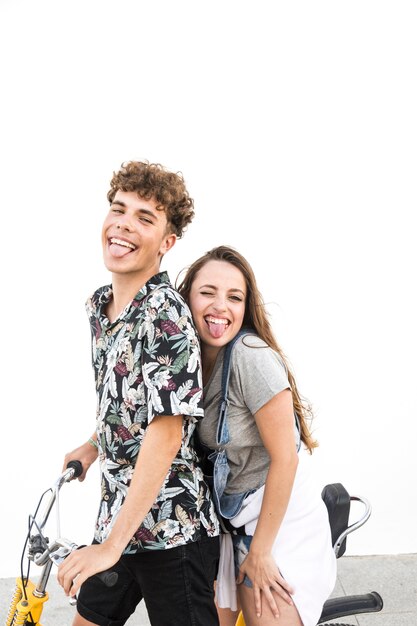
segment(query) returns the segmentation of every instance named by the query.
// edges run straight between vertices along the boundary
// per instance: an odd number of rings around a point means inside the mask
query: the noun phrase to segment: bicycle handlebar
[[[72,460],[74,461],[70,461],[67,465],[67,469],[74,469],[71,479],[75,479],[82,475],[83,469],[83,467],[81,462],[77,460]]]
[[[58,494],[62,486],[66,483],[82,475],[83,471],[82,463],[78,460],[73,460],[68,463],[64,472],[60,475],[53,488],[51,488],[52,494],[46,507],[44,514],[40,520],[36,521],[36,512],[31,524],[37,529],[39,534],[30,537],[29,558],[39,566],[44,566],[47,577],[42,577],[42,585],[45,586],[49,575],[49,568],[52,563],[58,566],[72,551],[85,546],[80,546],[62,537],[58,537],[50,547],[48,539],[44,537],[43,530],[47,522],[50,513],[55,503],[57,503],[57,518],[59,521],[59,513]],[[108,587],[114,586],[117,582],[118,578],[118,573],[110,569],[100,572],[95,575]],[[58,535],[60,535],[58,522]],[[49,560],[49,567],[47,565]]]

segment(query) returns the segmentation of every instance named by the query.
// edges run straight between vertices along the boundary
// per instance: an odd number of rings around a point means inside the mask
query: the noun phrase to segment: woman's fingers
[[[276,594],[282,598],[290,606],[294,604],[291,596],[294,592],[293,588],[282,576],[275,563],[270,563],[267,558],[260,566],[259,562],[255,568],[249,557],[247,557],[240,566],[237,584],[242,583],[246,575],[251,580],[253,587],[253,593],[256,616],[262,615],[262,606],[266,601],[274,617],[279,617],[279,611],[276,599]]]
[[[293,592],[292,588],[287,584],[283,585],[279,582],[275,582],[270,585],[270,589],[272,589],[286,601],[289,605],[293,605],[293,601],[290,594],[294,593]]]
[[[280,579],[276,579],[271,586],[276,592],[291,605],[293,604],[291,597],[294,593],[293,587],[286,581],[281,577],[278,578]]]
[[[262,616],[262,605],[266,600],[274,617],[279,618],[279,609],[274,596],[273,591],[286,601],[289,605],[293,605],[293,601],[287,592],[277,583],[272,583],[263,587],[255,586],[253,587],[255,610],[258,617]]]
[[[275,618],[279,618],[279,610],[275,600],[274,596],[271,591],[270,588],[267,588],[263,590],[264,595],[269,605],[271,611]],[[261,613],[257,611],[257,615],[261,616]]]
[[[258,618],[262,615],[262,606],[261,591],[259,587],[255,586],[254,587],[253,589],[254,595],[255,611]]]

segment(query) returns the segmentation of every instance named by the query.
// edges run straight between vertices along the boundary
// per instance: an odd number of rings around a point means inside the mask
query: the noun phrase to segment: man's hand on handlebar
[[[81,462],[83,469],[82,473],[78,479],[81,483],[85,479],[87,471],[92,464],[98,457],[98,453],[97,449],[88,442],[84,443],[84,444],[70,452],[65,455],[63,466],[63,472],[70,461],[76,460]]]
[[[59,565],[57,579],[67,595],[74,597],[78,592],[80,587],[86,579],[93,575],[111,568],[119,559],[121,555],[111,544],[105,542],[102,544],[97,544],[84,547],[74,551]]]

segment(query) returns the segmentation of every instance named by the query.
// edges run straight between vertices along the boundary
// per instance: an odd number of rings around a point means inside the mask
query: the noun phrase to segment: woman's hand
[[[110,568],[119,560],[121,555],[111,544],[105,542],[102,544],[96,544],[78,549],[68,555],[58,569],[57,579],[67,595],[74,597],[85,580],[91,576]]]
[[[69,462],[75,460],[80,461],[84,470],[78,479],[81,483],[85,479],[87,471],[92,464],[98,457],[98,450],[88,442],[87,442],[82,445],[71,452],[67,453],[64,459],[63,471],[65,470]]]
[[[271,554],[259,555],[251,554],[250,550],[247,556],[240,567],[237,583],[239,584],[243,582],[245,575],[249,578],[253,585],[253,589],[255,605],[255,610],[258,617],[262,615],[262,593],[268,603],[274,617],[279,617],[279,611],[275,600],[272,591],[274,591],[286,601],[291,606],[293,603],[291,596],[294,592],[293,588],[289,585],[281,575],[277,566]]]

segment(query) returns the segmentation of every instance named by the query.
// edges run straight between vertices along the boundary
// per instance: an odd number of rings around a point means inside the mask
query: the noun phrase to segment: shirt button
[[[106,332],[107,336],[109,336],[113,333],[112,332],[111,330],[107,330]]]

